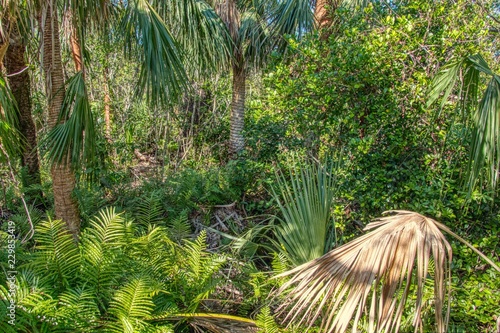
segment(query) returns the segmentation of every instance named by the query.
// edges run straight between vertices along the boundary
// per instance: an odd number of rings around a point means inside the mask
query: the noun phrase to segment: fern
[[[134,213],[136,221],[140,224],[144,226],[161,223],[164,221],[163,214],[163,210],[158,193],[154,192],[148,197],[144,198],[140,198],[138,202],[134,208]]]
[[[207,298],[214,291],[218,281],[214,278],[214,274],[219,271],[219,270],[226,261],[223,256],[215,255],[210,255],[206,250],[206,232],[203,230],[195,241],[186,241],[183,250],[187,265],[184,272],[185,273],[180,275],[186,279],[185,284],[186,291],[192,300],[188,307],[188,311],[195,311],[201,301]]]
[[[65,223],[60,220],[53,220],[49,218],[49,220],[41,223],[36,229],[36,238],[37,244],[36,249],[31,266],[44,282],[55,286],[59,290],[68,286],[70,281],[75,280],[80,263],[80,257],[78,249],[73,237],[66,227]]]
[[[258,328],[258,331],[264,333],[279,333],[279,328],[275,321],[274,322],[274,317],[272,316],[269,308],[268,307],[264,307],[257,316],[256,324]]]
[[[133,333],[143,329],[149,325],[143,320],[149,317],[153,310],[154,306],[152,299],[152,297],[155,293],[150,286],[151,281],[147,281],[143,278],[136,278],[125,285],[116,292],[111,302],[109,311],[117,320],[110,325],[112,331],[121,332],[128,332]]]
[[[178,217],[174,219],[170,222],[170,226],[168,228],[168,233],[171,238],[179,243],[184,239],[188,237],[191,233],[191,227],[188,221],[188,215],[185,209]]]
[[[98,216],[91,221],[90,226],[81,236],[81,244],[80,248],[82,257],[82,264],[81,269],[82,277],[82,281],[92,287],[97,298],[100,308],[103,309],[107,307],[107,299],[111,298],[112,288],[125,273],[123,267],[126,265],[127,257],[123,255],[121,248],[127,243],[132,236],[132,231],[125,225],[125,221],[120,214],[117,214],[113,208],[107,208],[99,212]]]

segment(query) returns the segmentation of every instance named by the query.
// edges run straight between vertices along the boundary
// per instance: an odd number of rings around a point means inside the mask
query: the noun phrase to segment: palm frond
[[[310,0],[283,0],[277,1],[277,5],[270,13],[269,21],[274,35],[280,39],[286,35],[296,36],[299,37],[309,31],[311,31],[314,26],[314,16]]]
[[[278,293],[284,293],[292,287],[280,309],[289,311],[284,321],[306,323],[310,326],[317,320],[321,320],[321,332],[345,332],[349,329],[356,330],[362,317],[368,321],[368,332],[398,332],[402,314],[412,283],[416,282],[416,307],[413,324],[416,330],[421,329],[421,315],[423,290],[431,256],[434,258],[434,300],[436,332],[446,332],[449,314],[450,270],[452,255],[451,247],[441,232],[447,228],[436,221],[413,212],[395,211],[396,215],[380,218],[369,224],[364,230],[375,230],[331,251],[322,257],[314,260],[278,276],[291,276],[290,280],[279,289]],[[448,297],[448,305],[446,310],[445,301]]]
[[[205,71],[210,70],[219,70],[225,68],[229,62],[232,54],[233,44],[230,34],[221,18],[218,16],[213,7],[209,5],[206,1],[196,0],[185,0],[183,1],[176,1],[158,2],[158,6],[160,6],[164,17],[168,17],[175,29],[176,40],[178,41],[186,55],[190,72],[201,74]]]
[[[73,166],[81,166],[83,161],[87,165],[93,165],[96,161],[96,150],[97,134],[95,130],[94,118],[92,113],[85,83],[82,72],[78,72],[67,82],[68,86],[61,109],[59,116],[59,124],[54,127],[42,141],[40,145],[46,145],[49,162],[58,164],[70,161]]]
[[[283,217],[281,223],[275,227],[276,235],[294,265],[298,265],[319,257],[329,250],[329,245],[325,243],[329,237],[329,233],[334,229],[331,219],[331,209],[335,192],[335,179],[332,173],[332,168],[319,165],[315,162],[305,161],[303,167],[293,167],[289,173],[289,183],[282,172],[278,172],[276,176],[276,188],[272,188],[274,198],[277,202]]]
[[[125,42],[125,49],[126,53],[131,53],[132,49],[132,45],[137,45],[142,51],[140,55],[141,68],[138,80],[137,93],[140,96],[146,94],[147,101],[153,105],[169,105],[169,98],[176,98],[183,90],[186,86],[187,78],[184,68],[181,55],[179,48],[163,20],[149,3],[147,0],[136,0],[128,3],[126,10],[121,22],[120,31],[124,34]]]
[[[481,55],[477,54],[465,58],[451,61],[436,75],[430,88],[428,105],[430,105],[442,96],[441,108],[443,107],[460,78],[460,107],[465,114],[472,113],[473,124],[467,176],[468,180],[469,192],[475,187],[485,163],[488,169],[488,176],[491,188],[496,189],[500,167],[500,76],[494,73]],[[478,92],[481,74],[489,76],[489,82],[480,102],[478,104]]]
[[[229,333],[234,332],[238,333],[251,332],[256,332],[257,330],[256,322],[250,319],[232,315],[212,313],[181,313],[173,314],[169,313],[164,315],[158,315],[150,318],[150,321],[158,322],[167,321],[187,321],[192,326],[202,332],[206,331],[214,333]]]
[[[243,54],[245,60],[256,68],[261,68],[273,46],[270,42],[268,27],[268,25],[264,17],[259,12],[259,8],[251,7],[242,13],[241,17],[237,44]]]

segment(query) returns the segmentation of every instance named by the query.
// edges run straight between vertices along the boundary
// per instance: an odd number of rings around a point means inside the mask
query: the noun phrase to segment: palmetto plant
[[[423,331],[421,313],[423,304],[424,284],[428,275],[431,259],[433,260],[434,286],[435,332],[446,332],[450,308],[450,291],[452,250],[441,230],[454,236],[477,252],[471,245],[440,223],[416,213],[405,211],[395,211],[393,215],[380,218],[369,224],[365,229],[373,231],[335,249],[321,257],[282,274],[277,277],[289,276],[290,278],[276,293],[286,296],[280,309],[287,313],[284,320],[289,323],[296,322],[311,326],[319,321],[323,332],[345,332],[349,330],[357,331],[362,320],[368,322],[368,332],[398,332],[407,298],[409,297],[412,284],[416,285],[415,306],[413,322],[416,331]],[[497,265],[481,254],[490,265],[500,271]]]
[[[276,179],[276,186],[272,188],[274,198],[277,202],[281,212],[282,217],[278,218],[279,222],[274,229],[277,238],[283,248],[291,263],[296,266],[320,257],[330,249],[334,240],[335,228],[331,213],[335,192],[335,177],[331,166],[322,165],[315,161],[301,161],[298,166],[294,165],[286,176],[282,171],[277,172]]]
[[[485,60],[479,53],[459,59],[453,59],[441,69],[434,79],[429,94],[429,105],[442,97],[441,108],[449,98],[458,83],[459,88],[458,95],[460,102],[459,107],[466,116],[472,113],[472,141],[470,147],[468,171],[468,180],[469,190],[472,190],[476,185],[485,163],[487,167],[487,173],[491,189],[495,189],[498,181],[500,166],[500,76],[493,72]],[[479,102],[479,88],[482,75],[488,77],[488,84]]]

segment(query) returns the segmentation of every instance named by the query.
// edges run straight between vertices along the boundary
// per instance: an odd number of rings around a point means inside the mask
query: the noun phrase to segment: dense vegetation
[[[248,332],[301,332],[308,325],[287,315],[294,303],[281,302],[292,286],[286,272],[366,234],[363,228],[386,210],[409,210],[436,219],[475,246],[498,265],[500,261],[500,214],[497,182],[500,159],[500,79],[498,73],[498,4],[494,1],[317,1],[316,7],[308,0],[255,1],[87,1],[36,1],[2,1],[0,8],[0,163],[2,191],[0,198],[0,331],[5,332]],[[500,273],[465,245],[449,237],[452,250],[449,332],[495,332],[500,314]],[[422,282],[413,272],[408,279],[426,288],[411,286],[398,329],[403,332],[415,331],[413,316],[422,309],[419,330],[433,333],[438,327],[433,282],[441,273],[440,262],[431,261]],[[312,331],[325,332],[320,320],[329,316],[323,312],[312,324]],[[360,332],[370,331],[367,317],[355,324]]]

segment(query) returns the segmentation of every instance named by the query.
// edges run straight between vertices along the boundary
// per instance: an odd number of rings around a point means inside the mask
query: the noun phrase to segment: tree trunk
[[[328,27],[331,23],[331,18],[329,18],[327,9],[326,8],[329,4],[329,0],[317,0],[316,3],[314,15],[319,29],[326,27]]]
[[[59,32],[59,25],[57,13],[57,5],[52,1],[48,1],[45,21],[42,25],[43,37],[43,66],[46,84],[46,89],[48,101],[48,110],[49,114],[48,121],[49,128],[55,127],[58,123],[58,118],[65,92],[63,71],[61,57],[61,52]],[[80,221],[78,207],[72,193],[75,186],[75,177],[68,159],[67,163],[62,164],[54,163],[51,168],[51,172],[53,183],[55,213],[57,218],[65,221],[71,233],[77,239],[80,229]]]
[[[26,46],[21,37],[17,28],[14,28],[10,37],[10,44],[5,57],[5,66],[6,70],[9,75],[9,84],[14,97],[17,103],[19,112],[19,129],[25,140],[22,148],[21,165],[26,168],[26,173],[22,178],[23,187],[27,188],[31,185],[41,185],[40,175],[39,158],[37,147],[37,141],[36,128],[32,116],[32,107],[30,97],[30,79],[25,60],[25,54]],[[31,193],[34,197],[43,195],[39,188],[36,191]]]
[[[332,27],[335,26],[335,12],[338,7],[340,3],[340,0],[317,0],[314,13],[315,19],[317,23],[317,26],[320,32],[320,38],[325,40],[331,35],[332,31]]]
[[[245,105],[246,85],[246,72],[244,64],[239,63],[237,58],[233,67],[233,83],[230,124],[230,154],[235,157],[244,149],[245,143],[243,134]]]
[[[104,97],[104,109],[105,131],[105,137],[108,143],[112,143],[111,132],[111,98],[109,88],[109,69],[107,65],[106,65],[103,72],[104,84],[103,83]]]

